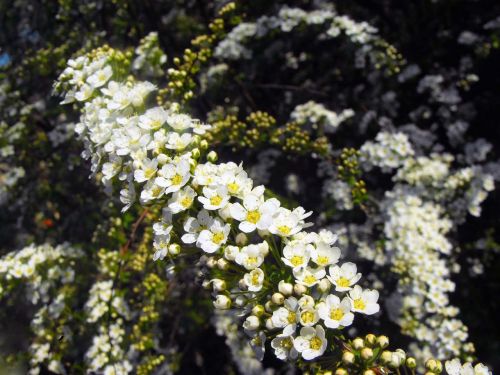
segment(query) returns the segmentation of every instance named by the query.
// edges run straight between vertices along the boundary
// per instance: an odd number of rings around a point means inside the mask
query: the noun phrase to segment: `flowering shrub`
[[[108,6],[95,1],[74,10],[65,0],[43,10],[56,15],[61,28],[52,37],[59,47],[41,47],[14,69],[9,54],[3,67],[0,106],[0,195],[3,247],[0,263],[0,295],[5,326],[6,345],[0,344],[1,359],[20,372],[131,374],[212,372],[256,374],[292,371],[326,374],[492,374],[489,368],[477,360],[484,358],[495,367],[495,341],[475,332],[483,326],[478,314],[494,311],[494,304],[475,304],[478,283],[485,296],[497,265],[496,216],[490,212],[498,175],[497,145],[482,128],[471,133],[492,94],[481,85],[484,65],[496,60],[499,23],[487,13],[455,22],[468,28],[436,26],[436,50],[427,57],[411,55],[406,29],[399,34],[387,30],[388,25],[356,3],[334,7],[326,2],[278,4],[180,4],[163,0],[140,9],[121,0]],[[27,73],[52,79],[54,99],[31,97],[24,86]],[[82,33],[81,45],[73,31],[68,41],[60,36],[73,22]],[[113,27],[123,38],[95,31],[100,22]],[[156,21],[158,32],[143,32],[153,27],[148,23],[168,8],[172,13]],[[8,316],[30,319],[30,332]],[[205,28],[200,21],[216,8],[218,14]],[[447,11],[440,1],[430,5],[437,15]],[[178,50],[178,41],[192,38],[189,48]],[[85,26],[85,20],[94,18],[97,8],[103,18]],[[447,43],[458,44],[457,60]],[[397,5],[393,14],[400,14],[407,5]]]

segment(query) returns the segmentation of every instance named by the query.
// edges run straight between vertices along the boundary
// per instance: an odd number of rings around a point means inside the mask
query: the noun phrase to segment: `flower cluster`
[[[231,162],[215,164],[216,154],[209,151],[206,163],[199,163],[201,151],[207,146],[201,138],[209,126],[178,112],[177,108],[147,107],[147,96],[155,89],[151,83],[130,81],[123,83],[115,81],[115,75],[105,56],[99,54],[93,58],[79,58],[83,65],[72,62],[59,79],[72,85],[64,101],[75,99],[84,103],[81,121],[75,128],[86,144],[86,153],[92,160],[94,173],[100,173],[105,184],[125,185],[119,195],[126,209],[137,201],[146,206],[157,202],[163,205],[163,218],[153,226],[155,259],[178,255],[182,248],[195,246],[202,251],[202,263],[215,277],[209,283],[214,291],[216,308],[229,309],[232,305],[248,315],[243,325],[254,346],[263,350],[266,337],[277,334],[272,344],[278,357],[296,359],[299,353],[307,361],[323,355],[327,349],[329,337],[338,329],[352,324],[355,313],[371,315],[379,311],[377,291],[361,288],[357,283],[361,277],[354,263],[339,264],[340,250],[334,246],[337,237],[327,230],[317,233],[304,231],[309,225],[305,220],[312,214],[301,207],[291,210],[281,206],[280,200],[267,198],[264,186],[255,186],[241,166]],[[99,87],[91,84],[96,76],[108,77]],[[277,290],[273,280],[274,274],[281,276]],[[81,95],[89,87],[94,88],[86,99]],[[85,82],[74,77],[87,77]]]
[[[329,110],[323,105],[310,100],[309,102],[296,106],[294,110],[290,113],[291,120],[301,124],[310,124],[314,127],[323,126],[327,133],[334,132],[337,127],[342,123],[353,116],[355,115],[352,109],[345,109],[338,113]]]

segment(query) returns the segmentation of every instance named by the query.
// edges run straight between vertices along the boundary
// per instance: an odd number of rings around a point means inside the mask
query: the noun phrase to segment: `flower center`
[[[304,261],[303,257],[302,256],[294,255],[290,260],[292,264],[296,267],[302,265]]]
[[[354,301],[354,308],[360,310],[364,310],[366,307],[366,305],[364,301],[360,298],[355,300]]]
[[[173,185],[177,185],[181,184],[181,183],[183,179],[183,177],[181,175],[177,174],[175,174],[172,178],[171,180]]]
[[[235,183],[237,182],[232,182],[227,185],[227,187],[230,193],[234,194],[238,192],[239,188],[239,184]]]
[[[320,349],[322,345],[322,341],[318,336],[314,336],[314,337],[310,339],[310,348],[314,350],[318,350]]]
[[[211,205],[216,206],[220,205],[222,201],[222,197],[218,196],[220,195],[216,195],[212,197],[211,196],[210,201]]]
[[[247,264],[251,266],[252,266],[256,265],[257,261],[257,257],[252,256],[247,258]]]
[[[156,171],[155,169],[151,168],[147,168],[144,170],[144,174],[147,179],[149,179],[154,176],[154,175]]]
[[[291,228],[285,225],[281,225],[283,226],[278,226],[277,228],[280,233],[284,235],[287,235],[291,232]]]
[[[350,282],[347,278],[343,277],[341,277],[337,279],[337,285],[341,287],[348,287],[350,286]]]
[[[301,313],[301,318],[302,322],[307,324],[308,323],[313,323],[314,321],[315,315],[313,312],[309,311],[306,311]]]
[[[339,321],[344,315],[344,313],[340,308],[330,309],[330,319]]]
[[[292,324],[296,322],[296,313],[292,311],[291,310],[288,314],[287,319],[290,324]]]
[[[212,238],[212,242],[218,245],[224,240],[224,236],[223,232],[214,232]]]
[[[320,265],[324,265],[328,264],[329,260],[330,259],[326,256],[318,256],[317,259],[317,264]]]
[[[304,279],[304,280],[307,284],[311,284],[317,281],[316,277],[312,275],[307,275]]]
[[[260,284],[259,279],[259,275],[256,273],[255,272],[252,276],[251,281],[253,285],[258,285]]]
[[[190,197],[189,196],[182,198],[181,203],[181,204],[184,208],[188,208],[192,203],[193,199]]]
[[[261,215],[259,211],[255,210],[253,211],[249,211],[247,214],[246,220],[251,223],[254,224],[256,224],[260,219]]]
[[[281,342],[282,349],[283,348],[289,350],[291,349],[293,345],[292,341],[290,337],[285,337]]]

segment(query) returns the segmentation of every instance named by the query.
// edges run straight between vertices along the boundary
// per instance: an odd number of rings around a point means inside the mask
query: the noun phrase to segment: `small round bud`
[[[247,290],[247,285],[244,279],[240,279],[238,283],[238,285],[239,289],[245,291],[243,290]]]
[[[408,357],[406,361],[406,366],[411,369],[415,369],[417,365],[415,358],[411,357]]]
[[[215,258],[213,257],[209,257],[207,260],[206,264],[208,268],[214,268],[217,264],[217,262]]]
[[[179,254],[181,250],[181,248],[179,244],[170,244],[168,248],[170,254],[175,256]]]
[[[259,318],[253,315],[251,315],[247,317],[243,324],[243,328],[247,330],[256,330],[260,325],[260,323]]]
[[[288,283],[283,280],[281,280],[278,285],[278,288],[279,292],[285,296],[290,296],[293,292],[294,287],[293,286],[291,283]]]
[[[208,144],[207,140],[203,139],[200,141],[200,145],[199,145],[202,150],[206,150],[208,148]]]
[[[252,314],[258,317],[262,316],[263,315],[265,311],[264,306],[260,305],[255,305],[252,310]]]
[[[318,290],[322,293],[326,293],[330,290],[331,286],[331,284],[329,280],[325,278],[323,279],[322,279],[318,285]]]
[[[222,291],[226,289],[226,283],[224,280],[220,279],[212,279],[211,281],[213,288],[214,292],[218,292]]]
[[[342,361],[346,364],[353,364],[355,360],[355,355],[351,352],[347,351],[343,353],[342,357]]]
[[[223,295],[218,295],[217,294],[216,299],[213,303],[215,308],[224,310],[225,309],[229,309],[231,305],[231,301],[227,296]]]
[[[272,303],[271,301],[267,301],[264,306],[266,311],[270,313],[273,311]]]
[[[191,157],[196,160],[200,157],[200,153],[201,154],[199,149],[197,148],[195,148],[191,150]]]
[[[236,254],[239,252],[239,248],[235,246],[230,246],[232,245],[228,246],[224,249],[224,256],[227,260],[232,261],[236,260],[235,259]]]
[[[389,344],[389,340],[387,336],[382,335],[377,338],[377,345],[382,348],[386,348]]]
[[[217,153],[214,151],[210,151],[207,155],[207,160],[212,163],[215,163],[218,159]]]
[[[266,327],[268,330],[272,330],[276,328],[273,323],[271,318],[268,318],[265,323]]]
[[[203,288],[208,290],[208,288],[209,290],[211,286],[211,282],[209,280],[205,280],[202,282],[202,286]]]
[[[244,233],[240,233],[236,236],[235,240],[236,244],[240,246],[245,246],[248,242],[248,238],[246,234]]]
[[[369,369],[367,371],[366,369],[363,373],[363,375],[376,375],[376,374],[373,370]]]
[[[372,334],[369,334],[365,336],[365,341],[368,346],[374,346],[377,340],[377,338],[376,336]]]
[[[300,284],[295,284],[293,288],[294,292],[297,296],[301,296],[303,294],[307,291],[307,289],[304,285]]]
[[[271,299],[274,304],[278,305],[282,305],[284,302],[284,298],[283,294],[279,293],[274,293]]]
[[[393,353],[389,351],[385,350],[387,351],[383,351],[380,357],[381,361],[385,364],[389,364],[392,359]]]
[[[364,346],[364,341],[363,339],[358,337],[353,340],[352,344],[355,349],[358,350],[362,349],[365,345]]]
[[[228,268],[229,264],[224,258],[220,258],[217,262],[217,265],[220,270],[226,270]]]
[[[368,360],[372,358],[373,356],[373,352],[371,348],[366,347],[361,350],[361,358],[365,360]]]
[[[442,365],[440,361],[435,359],[430,359],[426,361],[425,365],[426,369],[427,369],[434,373],[438,373],[442,372]]]
[[[335,375],[348,375],[348,373],[345,369],[341,368],[337,368],[335,372]]]

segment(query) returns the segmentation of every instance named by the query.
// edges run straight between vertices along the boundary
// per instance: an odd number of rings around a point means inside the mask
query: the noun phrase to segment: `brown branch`
[[[140,216],[133,225],[131,233],[129,238],[127,242],[120,250],[120,255],[123,256],[126,254],[131,244],[134,240],[136,235],[136,232],[139,226],[145,218],[150,209],[146,208],[142,213]]]

